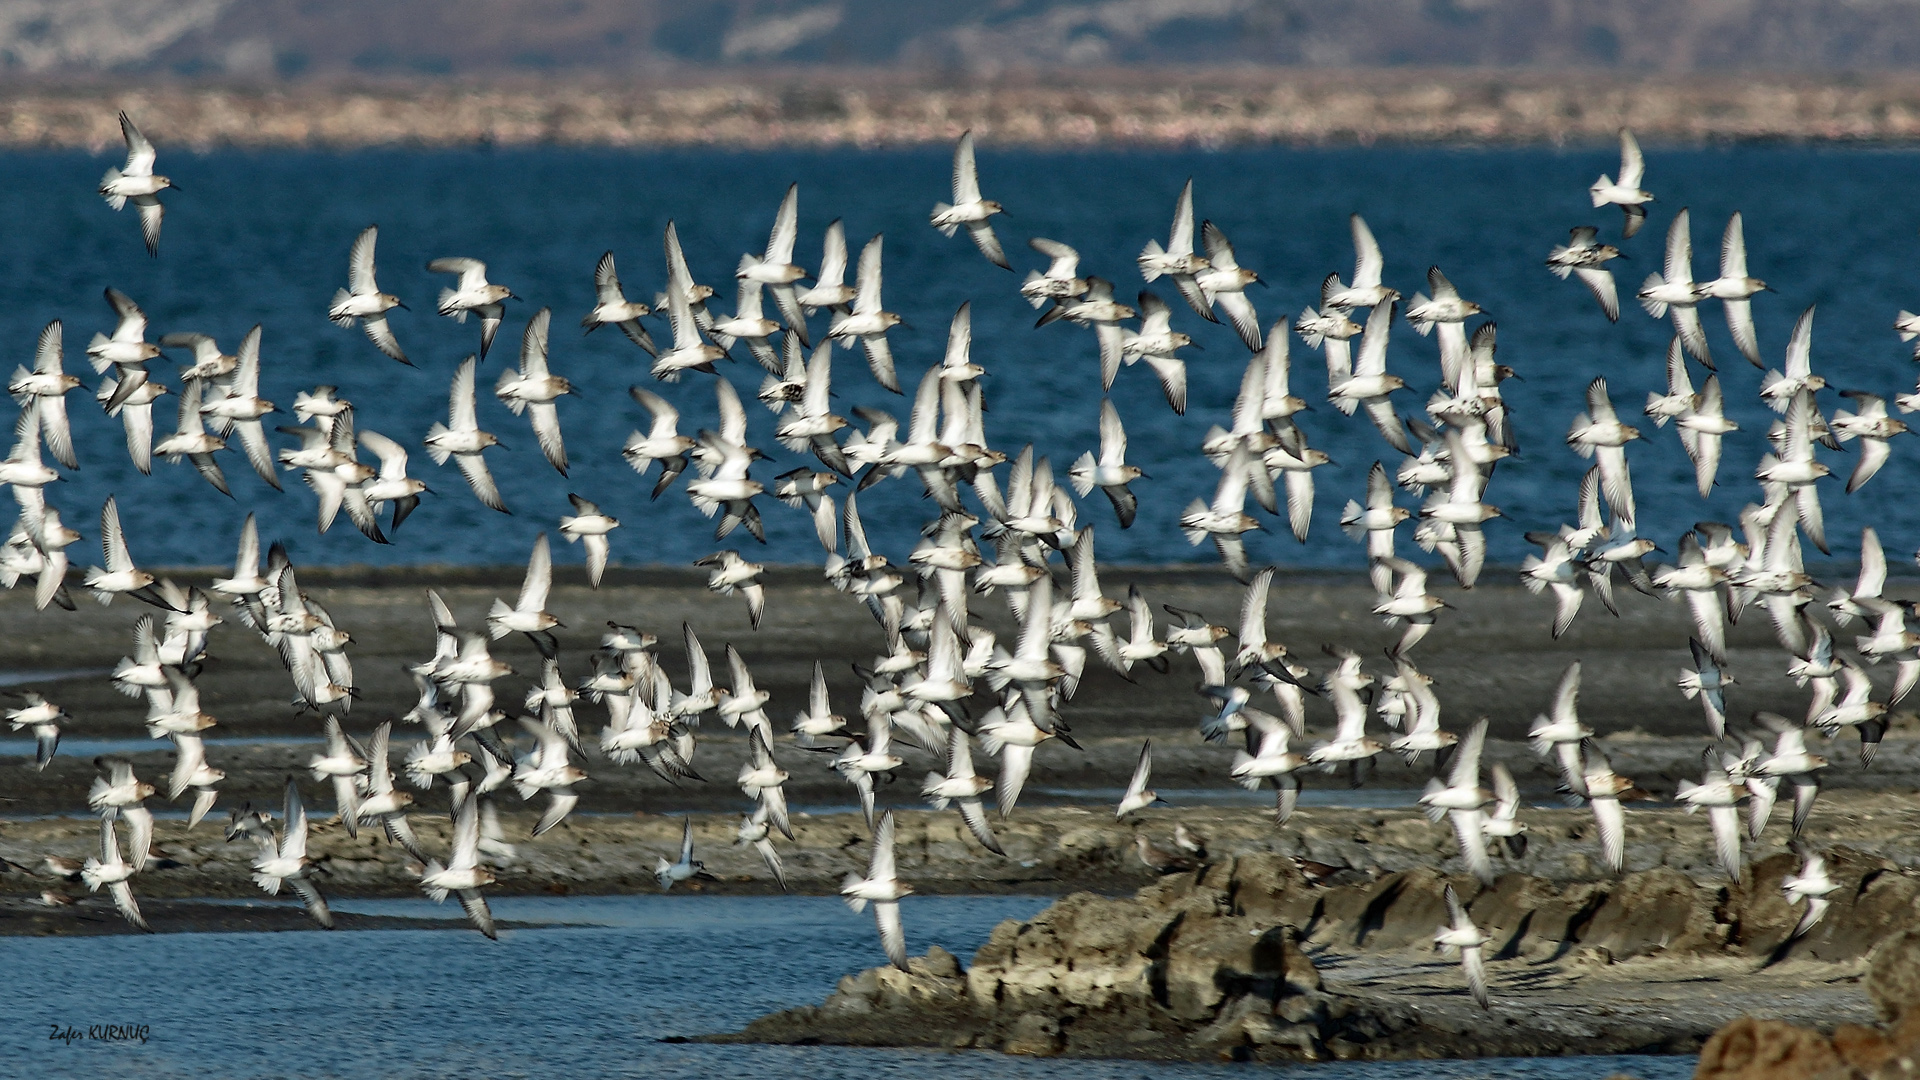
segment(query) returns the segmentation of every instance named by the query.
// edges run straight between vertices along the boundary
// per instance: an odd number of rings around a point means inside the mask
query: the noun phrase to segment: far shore
[[[1905,74],[1668,76],[1590,72],[1251,69],[1088,74],[1070,82],[913,81],[865,76],[832,81],[810,73],[730,82],[311,83],[221,86],[186,82],[51,84],[0,82],[0,148],[110,150],[121,142],[115,114],[128,109],[156,142],[198,149],[535,146],[735,149],[908,147],[945,144],[970,128],[985,146],[1056,149],[1413,144],[1605,144],[1625,125],[1646,141],[1695,144],[1740,141],[1905,144],[1920,141],[1920,78]]]

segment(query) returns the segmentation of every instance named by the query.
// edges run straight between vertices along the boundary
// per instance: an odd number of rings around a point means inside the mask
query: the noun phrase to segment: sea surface
[[[161,168],[183,187],[169,206],[158,260],[146,257],[131,210],[116,215],[93,193],[110,156],[49,152],[0,155],[0,338],[11,359],[30,362],[36,334],[48,319],[65,321],[68,371],[87,375],[89,389],[69,397],[83,467],[51,491],[50,502],[87,535],[76,564],[90,563],[99,506],[116,494],[136,559],[150,565],[213,565],[228,559],[247,512],[259,513],[264,535],[286,541],[297,562],[512,564],[568,509],[567,492],[595,500],[624,522],[611,547],[620,564],[684,564],[716,550],[711,528],[677,487],[654,503],[618,451],[628,433],[644,423],[630,384],[652,385],[683,409],[683,432],[716,421],[711,377],[696,374],[672,387],[647,376],[647,357],[610,329],[586,337],[575,327],[593,301],[592,266],[614,250],[630,295],[650,299],[664,280],[661,231],[676,222],[697,280],[715,284],[717,310],[731,310],[731,273],[740,253],[761,250],[776,204],[790,182],[800,183],[798,261],[817,266],[823,228],[842,217],[856,257],[868,236],[885,233],[885,303],[911,326],[892,335],[903,383],[910,389],[939,360],[955,307],[973,301],[974,358],[991,373],[985,384],[991,442],[1012,453],[1031,441],[1062,479],[1071,460],[1096,446],[1097,350],[1091,332],[1062,323],[1035,330],[1018,278],[1045,261],[1024,245],[1041,234],[1083,252],[1082,274],[1100,274],[1130,303],[1142,285],[1132,260],[1148,238],[1163,241],[1180,184],[1192,177],[1199,214],[1223,229],[1270,287],[1252,292],[1264,322],[1292,317],[1317,298],[1322,277],[1353,270],[1347,215],[1361,212],[1385,248],[1388,283],[1411,296],[1438,263],[1499,325],[1499,359],[1521,375],[1505,386],[1523,453],[1498,467],[1487,496],[1508,518],[1489,525],[1491,558],[1516,563],[1529,550],[1521,535],[1571,516],[1584,461],[1562,443],[1594,375],[1607,376],[1618,409],[1636,417],[1648,391],[1663,390],[1668,327],[1639,311],[1630,296],[1644,275],[1659,269],[1666,227],[1679,207],[1692,207],[1696,276],[1714,276],[1720,234],[1730,212],[1744,212],[1751,270],[1777,289],[1754,302],[1762,349],[1776,367],[1799,312],[1815,304],[1814,366],[1835,389],[1893,395],[1913,388],[1911,354],[1890,329],[1897,310],[1920,308],[1920,151],[1776,146],[1648,149],[1649,223],[1617,262],[1625,306],[1616,326],[1578,283],[1553,278],[1542,265],[1550,247],[1585,223],[1619,243],[1620,213],[1588,204],[1592,178],[1618,171],[1612,148],[1345,148],[1195,152],[1004,153],[984,147],[979,162],[987,194],[1010,208],[994,221],[1019,274],[988,265],[962,236],[947,239],[926,224],[933,202],[948,198],[949,154],[939,148],[907,152],[625,152],[596,150],[197,153],[161,146]],[[443,418],[451,370],[478,345],[478,328],[434,315],[435,295],[451,278],[424,271],[427,260],[469,255],[521,297],[481,370],[480,422],[508,448],[488,454],[508,504],[509,518],[479,506],[452,467],[434,467],[422,450],[411,468],[434,488],[419,512],[382,548],[359,536],[343,518],[328,535],[317,535],[313,497],[291,474],[278,494],[252,475],[238,452],[225,455],[236,499],[206,486],[187,464],[132,469],[117,424],[89,400],[93,378],[85,344],[112,323],[102,290],[113,285],[136,298],[154,335],[202,331],[229,349],[256,322],[265,325],[263,393],[287,410],[297,391],[331,383],[355,403],[361,425],[417,448],[430,423]],[[1098,554],[1120,564],[1214,559],[1210,546],[1194,548],[1178,531],[1179,509],[1211,494],[1218,473],[1196,451],[1210,424],[1225,423],[1247,352],[1226,326],[1194,317],[1163,282],[1176,327],[1195,336],[1190,410],[1175,417],[1145,365],[1123,370],[1112,394],[1130,434],[1130,459],[1151,478],[1139,481],[1140,520],[1121,531],[1097,493],[1082,504],[1082,523],[1098,523]],[[1720,487],[1703,502],[1673,430],[1642,423],[1645,439],[1629,448],[1643,531],[1671,549],[1679,533],[1701,519],[1731,520],[1758,492],[1749,477],[1771,417],[1754,394],[1761,376],[1735,352],[1716,304],[1702,307],[1729,401],[1742,430],[1728,440]],[[1287,566],[1358,568],[1362,548],[1337,528],[1340,506],[1363,492],[1368,466],[1398,461],[1364,419],[1343,417],[1326,404],[1319,356],[1294,340],[1293,390],[1318,406],[1299,419],[1335,463],[1319,471],[1312,535],[1296,544],[1279,518],[1250,540],[1253,559]],[[552,367],[580,390],[559,406],[573,469],[564,480],[541,459],[525,421],[490,395],[535,310],[554,309]],[[1874,523],[1899,563],[1920,542],[1920,502],[1902,497],[1920,475],[1920,440],[1901,439],[1881,476],[1856,495],[1823,485],[1836,559],[1857,548],[1858,529]],[[380,284],[409,303],[392,324],[417,367],[380,357],[358,331],[332,326],[323,315],[346,275],[346,249],[365,224],[380,224]],[[877,547],[899,562],[929,510],[911,476],[862,498]],[[772,564],[818,562],[809,520],[767,498],[764,549],[741,533],[722,543]],[[1437,345],[1397,323],[1388,366],[1411,385],[1397,397],[1401,414],[1416,413],[1438,382]],[[801,462],[776,446],[773,420],[751,397],[762,376],[744,350],[724,374],[743,391],[752,435],[775,459],[755,467],[763,481]],[[838,352],[834,382],[837,408],[882,407],[905,420],[909,402],[879,389],[858,353]],[[1824,452],[1837,474],[1849,471],[1853,455]],[[158,427],[167,429],[177,397],[157,406]]]
[[[830,898],[644,896],[495,899],[497,917],[535,925],[505,931],[497,944],[466,930],[176,934],[85,938],[0,938],[0,958],[11,984],[0,1010],[0,1048],[13,1075],[59,1078],[344,1077],[641,1077],[671,1080],[753,1075],[825,1080],[939,1076],[947,1080],[1106,1080],[1216,1077],[1246,1067],[1097,1061],[1039,1061],[996,1054],[662,1043],[663,1038],[736,1030],[764,1012],[822,1001],[843,973],[881,961],[871,922]],[[1647,1080],[1681,1080],[1693,1071],[1692,1057],[1579,1057],[1313,1066],[1315,1080],[1596,1080],[1622,1070]],[[1001,919],[1030,917],[1047,902],[1033,897],[928,897],[905,905],[909,946],[917,954],[935,943],[968,958]],[[424,900],[341,902],[338,910],[381,915],[445,915]],[[119,1025],[145,1034],[145,1041],[61,1040],[49,1037],[70,1026],[84,1034],[92,1025]]]

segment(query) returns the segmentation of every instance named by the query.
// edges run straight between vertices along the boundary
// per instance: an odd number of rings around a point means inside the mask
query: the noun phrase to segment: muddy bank
[[[1623,591],[1619,619],[1594,605],[1558,643],[1548,636],[1553,606],[1489,570],[1481,587],[1447,595],[1452,608],[1414,654],[1443,703],[1443,725],[1461,726],[1487,714],[1496,738],[1520,739],[1569,662],[1583,661],[1582,717],[1595,730],[1695,737],[1704,732],[1698,705],[1682,697],[1673,684],[1688,657],[1689,622],[1684,606]],[[751,667],[778,728],[803,707],[814,662],[823,661],[836,712],[857,713],[859,684],[848,665],[886,650],[884,634],[862,604],[830,588],[813,568],[770,571],[766,620],[757,632],[748,625],[743,603],[706,592],[703,576],[678,568],[611,571],[603,589],[587,589],[577,567],[560,567],[548,607],[566,625],[556,633],[567,679],[584,679],[609,619],[659,635],[661,663],[684,686],[686,664],[678,633],[684,621],[696,627],[719,681],[725,682],[724,645],[735,644]],[[301,585],[350,635],[358,694],[348,718],[349,730],[363,731],[410,708],[416,693],[402,666],[432,656],[433,632],[425,591],[438,588],[463,626],[479,628],[494,597],[516,596],[522,572],[518,567],[453,571],[428,568],[302,570]],[[36,613],[30,594],[0,592],[0,672],[19,689],[41,689],[73,715],[69,735],[143,738],[144,704],[117,694],[105,675],[130,649],[132,626],[152,608],[131,601]],[[1318,674],[1331,665],[1321,646],[1344,645],[1369,658],[1372,671],[1392,672],[1382,653],[1398,634],[1369,613],[1376,600],[1363,575],[1283,571],[1270,595],[1270,634]],[[291,706],[292,686],[273,651],[242,625],[216,626],[201,686],[204,709],[221,721],[208,737],[313,733],[319,721]],[[1190,658],[1175,656],[1169,675],[1139,669],[1132,683],[1094,661],[1065,713],[1078,736],[1150,734],[1191,728],[1205,704],[1192,692],[1201,674]],[[1728,695],[1731,716],[1762,709],[1803,714],[1809,694],[1787,680],[1770,624],[1755,612],[1730,631],[1731,669],[1740,680]],[[1151,602],[1200,611],[1215,622],[1237,629],[1242,589],[1214,568],[1102,568],[1102,586],[1114,596],[1136,583]],[[494,684],[501,701],[517,701],[540,668],[539,654],[520,634],[494,646],[516,673]],[[988,598],[973,605],[983,625],[1006,637],[1015,634],[1004,603]],[[1321,730],[1333,722],[1330,706],[1311,698],[1308,723]],[[605,712],[586,704],[582,726],[597,732]],[[182,572],[177,580],[205,585],[210,575]],[[59,679],[32,677],[50,670],[68,673]]]
[[[141,912],[156,933],[203,933],[319,931],[291,893],[280,903],[218,904],[189,900],[141,899]],[[0,935],[73,937],[136,934],[143,932],[127,923],[103,894],[71,905],[49,905],[33,897],[0,896]],[[372,930],[471,929],[456,906],[447,918],[375,915],[334,911],[335,930]],[[520,924],[500,923],[503,928]]]
[[[1779,896],[1780,879],[1796,868],[1790,855],[1765,859],[1736,884],[1699,883],[1676,871],[1658,868],[1603,882],[1569,883],[1510,873],[1491,886],[1421,868],[1345,885],[1314,885],[1286,858],[1247,855],[1167,878],[1123,899],[1071,894],[1031,920],[1004,922],[967,967],[940,951],[913,960],[911,973],[881,968],[845,978],[826,1003],[764,1017],[727,1041],[978,1047],[1012,1053],[1198,1060],[1303,1060],[1691,1052],[1721,1025],[1749,1010],[1825,1027],[1873,1017],[1858,979],[1875,945],[1913,919],[1920,880],[1882,859],[1843,849],[1832,852],[1841,903],[1776,965],[1765,968],[1799,917]],[[1459,965],[1432,951],[1433,934],[1447,919],[1442,890],[1451,883],[1493,939],[1487,948],[1492,1007],[1483,1013],[1467,994]]]
[[[897,813],[897,855],[901,876],[922,893],[1004,892],[1056,895],[1083,889],[1123,895],[1157,879],[1136,855],[1137,837],[1168,848],[1176,824],[1204,839],[1208,858],[1294,857],[1323,865],[1339,886],[1369,884],[1406,871],[1465,873],[1450,829],[1411,810],[1305,809],[1279,830],[1265,808],[1200,808],[1152,811],[1120,824],[1106,810],[1045,806],[992,821],[1007,858],[982,850],[954,812],[904,811]],[[529,835],[537,814],[512,812],[500,815],[511,851],[488,857],[499,877],[496,893],[621,893],[655,890],[655,859],[678,859],[681,816],[576,815],[536,840]],[[184,819],[160,818],[155,849],[179,866],[145,872],[134,883],[142,897],[257,897],[249,877],[251,846],[222,840],[224,817],[188,831]],[[1910,796],[1828,793],[1817,806],[1807,832],[1823,847],[1841,845],[1892,866],[1920,866],[1920,832],[1912,828],[1920,801]],[[367,828],[355,839],[316,813],[309,851],[323,865],[322,887],[332,896],[418,896],[418,869],[404,852]],[[1496,870],[1534,880],[1602,888],[1606,880],[1591,817],[1585,810],[1540,809],[1527,812],[1530,843],[1523,858],[1496,854]],[[1723,887],[1705,818],[1666,808],[1628,811],[1628,870],[1667,873],[1709,889]],[[795,816],[795,842],[775,841],[794,892],[834,895],[845,873],[864,869],[871,838],[858,813]],[[754,850],[736,844],[737,814],[693,814],[697,858],[720,880],[688,884],[708,892],[775,892],[778,888]],[[0,857],[39,872],[44,855],[84,859],[98,843],[97,819],[75,818],[0,821]],[[80,891],[42,875],[0,872],[0,895],[32,896],[49,887]],[[410,819],[429,853],[446,850],[449,828],[445,814],[415,814]],[[1783,815],[1748,856],[1760,864],[1787,851],[1788,828]]]
[[[880,79],[710,83],[685,87],[565,82],[488,85],[303,86],[294,90],[196,87],[18,89],[0,103],[0,146],[105,149],[120,143],[114,116],[122,107],[135,113],[156,143],[198,147],[565,146],[749,148],[945,144],[970,127],[988,145],[1176,147],[1282,143],[1609,141],[1621,125],[1633,126],[1643,139],[1911,140],[1920,137],[1920,82],[1906,75],[1670,77],[1557,71],[1551,74],[1389,70],[1317,71],[1271,70],[1229,73],[1138,72],[1071,85],[1005,83],[930,85]]]

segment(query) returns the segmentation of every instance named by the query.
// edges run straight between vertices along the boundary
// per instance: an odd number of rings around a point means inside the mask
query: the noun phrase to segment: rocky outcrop
[[[1920,1075],[1920,930],[1907,929],[1883,940],[1873,951],[1865,983],[1882,1025],[1840,1024],[1829,1033],[1776,1019],[1742,1017],[1716,1031],[1703,1048],[1695,1080],[1907,1080]]]
[[[1001,923],[967,969],[943,950],[912,961],[908,972],[880,968],[845,978],[827,1002],[765,1017],[725,1040],[992,1048],[1011,1053],[1157,1058],[1287,1060],[1691,1050],[1740,1009],[1696,984],[1725,973],[1728,986],[1791,986],[1798,1019],[1869,1017],[1859,992],[1833,978],[1755,974],[1755,958],[1775,959],[1798,913],[1777,900],[1786,858],[1760,864],[1739,886],[1701,885],[1674,870],[1653,869],[1608,882],[1564,884],[1512,873],[1488,887],[1421,868],[1335,887],[1312,886],[1289,858],[1251,854],[1164,879],[1126,899],[1074,893],[1029,920]],[[1829,862],[1844,883],[1823,925],[1786,955],[1856,964],[1890,929],[1912,919],[1920,883],[1883,862],[1840,849]],[[1443,891],[1451,883],[1492,938],[1488,958],[1525,977],[1496,982],[1491,1016],[1467,1000],[1458,968],[1430,953],[1435,930],[1447,920]],[[1728,1061],[1818,1062],[1838,1053],[1824,1035],[1803,1038],[1763,1024],[1727,1038],[1715,1052]],[[1628,972],[1638,963],[1651,981],[1670,971],[1691,986],[1655,1008],[1634,1010],[1634,999],[1652,992]],[[1890,996],[1920,985],[1920,943],[1911,969],[1881,962]]]

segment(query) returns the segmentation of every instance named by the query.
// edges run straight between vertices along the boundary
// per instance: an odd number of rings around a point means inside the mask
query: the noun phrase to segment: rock
[[[1845,1067],[1831,1040],[1811,1030],[1777,1020],[1743,1017],[1717,1031],[1703,1047],[1693,1080],[1806,1080],[1824,1071]]]
[[[1920,928],[1912,928],[1885,940],[1873,951],[1866,981],[1866,989],[1882,1019],[1888,1021],[1898,1018],[1911,1006],[1920,1002]]]
[[[1725,943],[1727,928],[1716,919],[1715,906],[1708,895],[1683,874],[1669,868],[1660,867],[1627,875],[1607,891],[1577,938],[1583,946],[1604,948],[1616,961],[1669,949],[1688,952],[1716,950]]]
[[[1733,959],[1763,946],[1790,911],[1775,895],[1782,864],[1767,863],[1741,884],[1698,883],[1663,866],[1613,880],[1565,884],[1513,872],[1489,887],[1420,867],[1346,885],[1310,885],[1287,856],[1255,852],[1161,878],[1125,899],[1073,893],[1030,919],[1001,923],[967,968],[941,949],[913,959],[906,972],[883,967],[847,977],[824,1004],[763,1018],[728,1040],[999,1048],[1009,1053],[1166,1059],[1287,1061],[1633,1052],[1687,1052],[1712,1037],[1701,1075],[1770,1080],[1834,1069],[1887,1070],[1905,1059],[1907,1043],[1920,1044],[1920,1008],[1912,1009],[1912,1034],[1847,1028],[1833,1039],[1779,1020],[1740,1019],[1713,1033],[1734,1011],[1708,992],[1696,1004],[1672,997],[1653,1012],[1636,1006],[1645,984],[1619,966],[1660,963],[1646,957]],[[1449,973],[1436,994],[1424,973],[1418,1002],[1384,987],[1380,975],[1413,965],[1434,969],[1432,935],[1448,918],[1443,894],[1452,886],[1482,926],[1497,931],[1492,959],[1525,956],[1558,964],[1575,1009],[1516,986],[1542,1009],[1503,1001],[1497,985],[1493,1014],[1480,1012]],[[1886,1016],[1920,997],[1920,930],[1886,943],[1875,966],[1875,993]],[[1864,857],[1845,863],[1864,889],[1850,907],[1904,925],[1913,879]],[[1870,1017],[1863,994],[1823,976],[1795,983],[1792,1015],[1823,1024]],[[1858,962],[1864,930],[1831,938],[1833,954]],[[1329,984],[1308,950],[1325,950],[1341,977]],[[1601,997],[1582,998],[1584,981],[1593,980]]]
[[[1001,1045],[1002,1052],[1015,1055],[1048,1056],[1057,1055],[1061,1049],[1060,1027],[1057,1022],[1039,1013],[1029,1012],[1018,1017]]]

